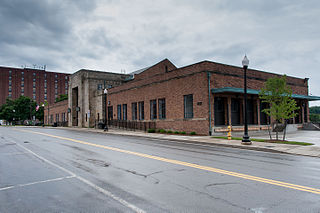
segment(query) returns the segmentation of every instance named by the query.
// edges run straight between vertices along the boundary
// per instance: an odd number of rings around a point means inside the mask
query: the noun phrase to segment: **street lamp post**
[[[108,131],[107,120],[107,95],[108,91],[105,87],[104,92],[104,100],[105,110],[104,108],[105,112],[104,127],[104,131]]]
[[[243,58],[242,63],[244,71],[244,133],[242,141],[242,144],[246,145],[250,145],[252,144],[250,140],[250,138],[248,134],[248,130],[247,115],[247,70],[249,63],[249,61],[246,55],[245,54],[244,60]]]

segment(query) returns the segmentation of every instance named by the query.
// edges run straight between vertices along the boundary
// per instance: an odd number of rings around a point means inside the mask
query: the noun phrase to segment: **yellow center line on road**
[[[141,157],[156,160],[173,164],[178,165],[186,166],[187,167],[194,168],[202,170],[231,176],[249,180],[260,182],[268,184],[275,185],[283,187],[312,193],[316,194],[320,194],[320,189],[299,185],[274,180],[265,178],[258,177],[230,171],[220,169],[207,166],[200,165],[177,160],[169,159],[152,155],[131,151],[117,148],[88,142],[83,141],[75,139],[58,136],[44,133],[27,130],[18,130],[20,131],[37,134],[68,141],[96,147],[114,151],[124,153]]]

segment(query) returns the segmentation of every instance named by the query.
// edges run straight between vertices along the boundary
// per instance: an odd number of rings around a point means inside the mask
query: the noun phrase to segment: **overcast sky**
[[[320,1],[316,0],[302,1],[298,0],[154,0],[73,0],[0,0],[0,66],[18,66],[25,65],[32,67],[34,63],[40,66],[46,65],[48,71],[72,73],[82,68],[118,72],[124,70],[128,73],[154,64],[166,58],[170,60],[179,67],[206,60],[240,66],[244,53],[249,57],[251,68],[309,79],[309,93],[320,97]],[[320,102],[311,102],[311,105],[320,105]]]

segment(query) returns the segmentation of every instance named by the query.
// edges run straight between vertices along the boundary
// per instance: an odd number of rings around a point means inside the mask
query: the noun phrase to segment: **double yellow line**
[[[181,161],[177,160],[169,159],[156,156],[140,153],[117,148],[92,143],[74,139],[38,132],[26,130],[19,130],[22,131],[42,135],[63,140],[71,141],[77,143],[96,147],[114,151],[124,153],[141,157],[145,158],[152,159],[177,165],[180,165],[188,167],[212,172],[231,176],[249,180],[260,182],[268,184],[275,185],[283,187],[312,193],[316,194],[320,194],[320,189],[308,187],[300,185],[293,184],[275,180],[258,177],[230,171],[214,168],[213,167],[203,166],[196,164]]]

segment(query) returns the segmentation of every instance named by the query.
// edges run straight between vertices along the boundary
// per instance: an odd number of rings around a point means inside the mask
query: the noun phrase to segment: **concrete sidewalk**
[[[109,129],[109,131],[104,132],[103,130],[99,129],[80,128],[70,127],[44,127],[47,128],[64,129],[77,131],[99,133],[104,134],[121,135],[139,137],[146,137],[155,139],[172,140],[187,143],[197,143],[211,145],[209,144],[216,145],[246,149],[273,152],[290,154],[307,156],[314,157],[320,157],[320,146],[305,146],[285,144],[281,144],[260,142],[252,142],[252,145],[242,145],[240,140],[228,140],[212,138],[211,136],[190,136],[176,135],[172,135],[153,133],[147,133],[139,131],[133,131],[117,129]]]

